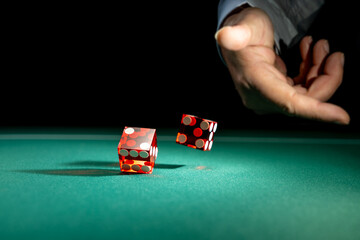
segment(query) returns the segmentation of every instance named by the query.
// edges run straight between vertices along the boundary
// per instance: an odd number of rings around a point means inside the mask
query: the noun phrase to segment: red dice
[[[158,152],[156,130],[147,128],[125,127],[121,138],[118,147],[118,151],[120,166],[122,172],[135,173],[140,173],[151,174],[153,170],[155,162]]]
[[[213,136],[217,128],[217,122],[201,118],[191,115],[187,114],[183,114],[180,127],[176,139],[176,143],[190,147],[203,150],[204,151],[210,151],[212,147],[213,141]]]

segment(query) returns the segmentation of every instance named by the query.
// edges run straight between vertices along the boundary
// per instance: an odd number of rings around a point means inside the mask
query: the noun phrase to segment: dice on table
[[[156,129],[143,128],[133,127],[128,127],[126,126],[122,134],[120,141],[118,145],[118,151],[120,167],[122,172],[135,173],[142,173],[151,174],[153,170],[155,162],[158,152],[157,142]]]
[[[205,151],[210,151],[212,147],[213,141],[213,136],[217,128],[217,122],[210,120],[205,119],[195,116],[187,114],[183,114],[180,127],[176,139],[176,143],[197,149]]]

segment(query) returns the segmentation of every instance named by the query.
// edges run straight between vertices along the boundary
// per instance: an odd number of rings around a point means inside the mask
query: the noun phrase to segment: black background
[[[340,5],[334,1],[327,1],[309,32],[315,39],[328,38],[331,51],[345,51],[346,60],[344,81],[341,87],[330,101],[343,107],[350,113],[352,120],[350,126],[344,127],[278,115],[258,116],[243,106],[225,66],[219,58],[214,37],[217,23],[217,1],[186,1],[166,3],[142,1],[112,5],[100,4],[66,4],[56,3],[46,4],[9,6],[9,15],[7,19],[4,50],[3,76],[1,83],[1,126],[31,126],[120,127],[125,125],[158,128],[163,127],[177,128],[183,112],[218,121],[221,128],[243,128],[286,129],[290,128],[353,131],[359,129],[358,92],[359,78],[355,71],[358,67],[359,41],[358,19],[350,11],[346,4]],[[288,60],[290,73],[296,75],[300,57],[295,47],[284,52],[284,57]]]

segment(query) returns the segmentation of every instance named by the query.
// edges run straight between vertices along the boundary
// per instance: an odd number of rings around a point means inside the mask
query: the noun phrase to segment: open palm
[[[293,79],[287,76],[285,64],[273,49],[274,39],[273,27],[270,19],[265,12],[257,8],[247,8],[238,13],[232,15],[225,20],[224,25],[216,35],[219,46],[232,78],[245,106],[260,114],[271,113],[280,113],[295,116],[342,124],[349,124],[350,118],[346,111],[340,107],[326,102],[334,93],[342,82],[344,55],[339,52],[329,55],[329,46],[327,40],[320,40],[313,46],[311,37],[304,37],[300,44],[300,50],[303,61],[300,67],[300,74]]]

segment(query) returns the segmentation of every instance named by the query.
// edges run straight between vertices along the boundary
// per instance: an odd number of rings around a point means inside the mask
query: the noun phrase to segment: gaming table
[[[0,130],[0,239],[203,239],[360,239],[360,135],[325,132],[296,132],[241,130],[217,131],[212,150],[205,152],[174,143],[177,130],[167,129],[157,129],[159,154],[152,174],[120,174],[117,151],[117,146],[123,129],[79,129],[75,128],[53,129],[22,129],[15,128]]]

